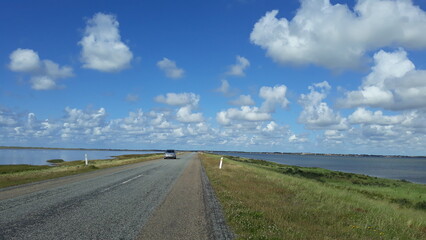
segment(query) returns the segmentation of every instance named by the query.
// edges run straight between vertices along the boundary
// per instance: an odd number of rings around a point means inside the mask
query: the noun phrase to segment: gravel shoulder
[[[203,199],[203,190],[200,175],[200,169],[201,165],[196,155],[192,155],[192,158],[181,176],[179,177],[164,201],[154,213],[146,225],[142,229],[139,239],[201,239],[209,239],[209,235],[208,231]]]
[[[178,179],[165,200],[154,213],[146,225],[142,229],[138,239],[192,239],[196,240],[207,239],[232,239],[233,235],[225,223],[220,206],[209,183],[198,156],[194,154],[187,167]]]

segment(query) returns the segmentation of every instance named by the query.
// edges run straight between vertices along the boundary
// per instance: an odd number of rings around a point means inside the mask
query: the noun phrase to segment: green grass
[[[202,154],[201,157],[209,178],[224,209],[227,221],[237,235],[239,239],[426,239],[426,212],[425,208],[426,186],[421,184],[415,184],[402,181],[374,178],[363,175],[343,173],[316,168],[306,168],[283,165],[263,161],[229,157],[225,157],[223,169],[218,170],[219,156]]]
[[[113,167],[128,164],[136,163],[155,159],[162,158],[164,154],[133,154],[129,155],[116,156],[114,159],[98,160],[90,160],[88,166],[85,165],[85,161],[81,160],[79,161],[61,162],[57,163],[53,166],[41,165],[43,166],[33,165],[0,165],[0,188],[8,187],[23,184],[71,175],[93,171],[99,169]]]
[[[19,165],[0,165],[0,174],[8,174],[20,172],[47,169],[51,168],[51,166],[41,165],[42,166],[36,165],[28,165],[23,164]]]

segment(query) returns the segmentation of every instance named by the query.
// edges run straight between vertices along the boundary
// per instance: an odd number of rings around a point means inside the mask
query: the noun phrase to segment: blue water
[[[140,151],[115,151],[81,150],[55,150],[33,149],[0,149],[0,165],[11,164],[24,164],[39,165],[43,165],[50,164],[45,161],[52,159],[62,159],[66,161],[83,160],[85,159],[85,153],[88,156],[88,160],[103,159],[109,159],[115,156],[129,154],[141,154],[156,153],[158,152]]]
[[[234,153],[224,152],[219,154],[269,161],[278,163],[303,167],[317,167],[337,171],[362,174],[376,177],[394,179],[404,179],[412,182],[426,184],[426,158],[391,157],[339,156],[307,155],[281,154],[240,153]]]

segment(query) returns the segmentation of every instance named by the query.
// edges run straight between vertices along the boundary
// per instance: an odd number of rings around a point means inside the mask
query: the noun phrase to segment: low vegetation
[[[218,169],[219,160],[220,156],[214,155],[202,154],[201,158],[212,185],[224,209],[227,221],[237,235],[239,239],[426,239],[426,185],[410,183],[406,181],[383,179],[357,174],[344,173],[317,168],[307,168],[283,165],[265,161],[246,159],[235,157],[225,157],[222,169]]]
[[[63,161],[55,161],[55,166],[42,165],[44,166],[28,165],[0,165],[0,188],[8,187],[22,184],[44,180],[92,171],[99,169],[135,163],[161,158],[164,154],[132,154],[126,155],[117,156],[113,159],[99,160],[90,160],[87,167],[84,160],[67,162]]]
[[[62,163],[65,161],[62,159],[50,159],[52,160],[47,160],[48,164],[49,163],[55,164]]]

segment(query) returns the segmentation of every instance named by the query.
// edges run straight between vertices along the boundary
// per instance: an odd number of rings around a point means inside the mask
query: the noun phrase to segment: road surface
[[[182,239],[231,239],[232,235],[226,226],[209,184],[201,167],[200,161],[195,153],[180,155],[177,160],[158,160],[113,168],[28,185],[0,190],[0,239]]]

